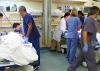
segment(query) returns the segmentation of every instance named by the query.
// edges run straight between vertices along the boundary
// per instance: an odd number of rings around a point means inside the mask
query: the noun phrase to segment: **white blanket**
[[[9,32],[11,33],[7,33],[9,34],[1,37],[0,36],[1,41],[0,39],[0,60],[5,59],[12,61],[16,62],[14,63],[21,66],[25,65],[29,65],[28,64],[33,62],[37,60],[38,60],[38,56],[35,49],[33,48],[31,43],[25,44],[23,44],[23,38],[21,37],[22,36],[14,32]]]

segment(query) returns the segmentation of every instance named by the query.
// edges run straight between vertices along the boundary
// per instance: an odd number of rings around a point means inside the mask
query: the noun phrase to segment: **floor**
[[[67,71],[68,64],[67,63],[66,58],[66,54],[63,54],[55,52],[50,52],[49,49],[42,49],[41,52],[41,65],[40,70],[37,71]],[[6,71],[32,71],[32,67],[28,66],[20,68],[19,69],[19,70],[18,69],[17,67],[17,70],[15,69],[10,70],[6,70]],[[87,69],[81,66],[76,70],[79,71],[89,71]],[[98,64],[98,71],[100,71],[100,64]],[[26,70],[22,70],[25,69],[27,67],[29,69]]]

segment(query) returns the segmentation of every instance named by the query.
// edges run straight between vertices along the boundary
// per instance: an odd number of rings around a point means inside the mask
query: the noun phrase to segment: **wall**
[[[94,0],[86,0],[86,2],[84,6],[89,6],[87,7],[92,6],[92,1]]]
[[[16,1],[18,0],[3,0],[5,1],[1,0],[0,1],[0,7],[1,5],[6,6],[10,5],[10,6],[14,4],[18,5],[16,6],[21,6],[22,5],[26,6],[27,10],[30,11],[42,11],[42,1],[38,1],[38,0],[37,1],[35,0],[35,2],[31,0],[28,1],[28,0],[27,1],[21,0]],[[53,1],[52,6],[52,11],[55,11],[56,10],[58,5],[70,5],[74,7],[76,6],[81,7],[85,6],[84,5],[84,3],[82,2],[72,2],[68,3],[70,2],[66,2],[62,3],[64,2],[60,3],[54,3]]]
[[[100,2],[97,2],[93,1],[92,4],[96,6],[100,7]]]
[[[36,11],[34,12],[38,11],[42,11],[42,3],[40,2],[26,1],[20,0],[16,1],[18,0],[3,0],[5,1],[1,0],[0,1],[0,6],[5,6],[3,7],[11,6],[15,4],[17,5],[17,7],[21,6],[21,5],[26,7],[28,12],[31,12]],[[9,19],[9,20],[20,20],[21,17],[19,16],[18,11],[16,12],[5,12],[4,10],[4,12]],[[8,21],[6,24],[2,24],[8,26],[9,26],[9,25]],[[6,18],[5,15],[4,17]],[[0,26],[2,25],[1,23]],[[5,19],[4,18],[4,20],[5,20]],[[13,21],[11,21],[11,22],[12,22]],[[4,21],[4,23],[5,23],[5,22]]]
[[[6,6],[10,5],[10,6],[14,4],[16,4],[18,7],[22,5],[26,6],[27,10],[30,11],[38,10],[41,11],[42,9],[42,3],[38,2],[31,2],[33,1],[26,2],[20,1],[22,2],[17,1],[19,2],[15,1],[0,1],[0,6],[3,6],[1,5]]]

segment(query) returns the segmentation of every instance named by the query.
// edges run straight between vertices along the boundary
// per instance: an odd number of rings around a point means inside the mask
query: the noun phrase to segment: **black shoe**
[[[40,69],[40,66],[36,66],[35,68],[34,66],[34,71],[36,71]]]
[[[71,68],[67,68],[69,69],[66,71],[75,71]]]

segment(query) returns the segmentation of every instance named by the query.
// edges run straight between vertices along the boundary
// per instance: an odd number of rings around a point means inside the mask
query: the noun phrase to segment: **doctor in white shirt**
[[[55,51],[56,49],[57,46],[57,51],[60,51],[60,47],[56,45],[58,45],[59,44],[60,46],[60,42],[62,33],[64,33],[66,30],[66,21],[70,14],[71,13],[66,12],[63,17],[63,19],[62,17],[59,23],[56,27],[53,35],[52,46],[51,44],[52,48],[51,46],[51,51]]]

